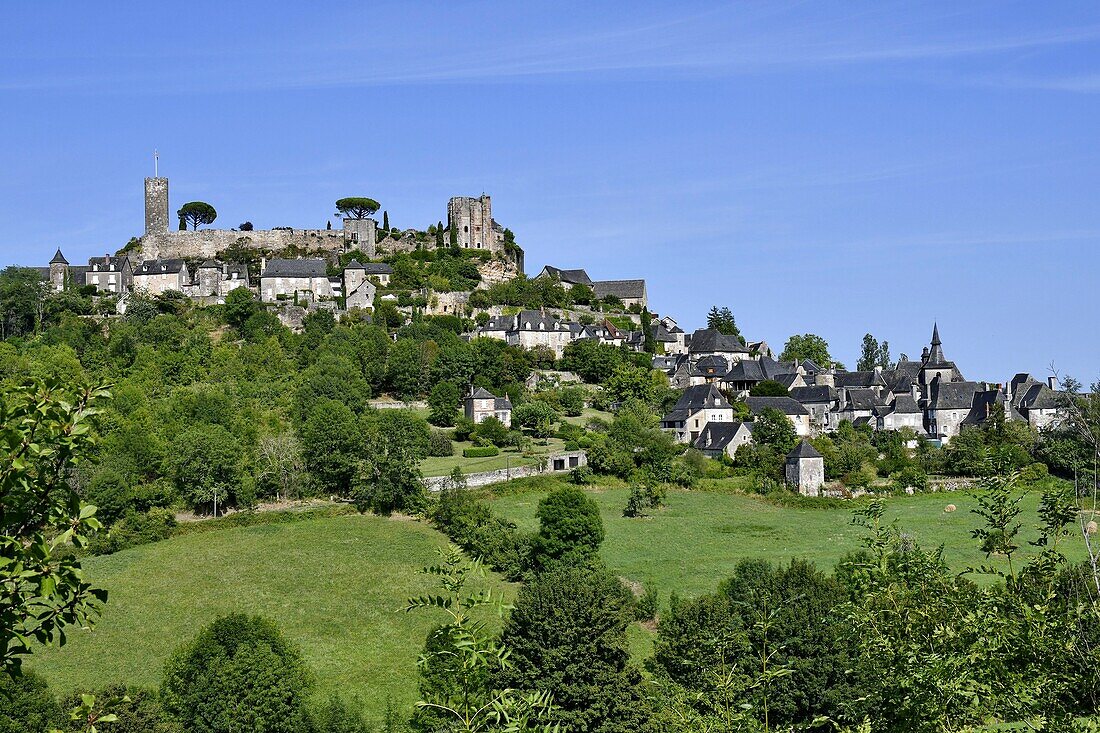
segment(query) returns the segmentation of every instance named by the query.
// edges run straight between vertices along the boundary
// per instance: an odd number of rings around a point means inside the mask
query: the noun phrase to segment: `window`
[[[469,231],[469,227],[465,225],[464,224],[463,231],[464,233],[468,233]]]

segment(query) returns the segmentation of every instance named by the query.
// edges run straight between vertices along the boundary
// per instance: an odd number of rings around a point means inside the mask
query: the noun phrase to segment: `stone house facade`
[[[507,397],[497,397],[484,388],[479,388],[464,399],[464,414],[466,418],[478,424],[491,417],[495,417],[507,427],[511,427],[511,417],[512,405]]]
[[[190,276],[186,263],[181,259],[145,260],[133,270],[133,289],[152,295],[159,295],[169,291],[177,291],[182,293],[190,284]]]

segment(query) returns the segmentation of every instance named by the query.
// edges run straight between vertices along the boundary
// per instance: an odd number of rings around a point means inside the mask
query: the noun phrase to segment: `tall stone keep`
[[[448,230],[453,227],[457,237],[458,245],[463,248],[482,249],[493,250],[495,242],[492,222],[491,197],[483,193],[479,198],[467,197],[452,197],[448,203]],[[449,237],[449,231],[445,236]]]
[[[145,235],[167,233],[170,225],[169,214],[168,189],[168,179],[164,177],[146,177],[145,182]]]

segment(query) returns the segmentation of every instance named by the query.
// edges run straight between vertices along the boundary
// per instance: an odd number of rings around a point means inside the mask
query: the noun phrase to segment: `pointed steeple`
[[[940,364],[945,362],[942,346],[938,330],[938,323],[935,323],[931,344],[931,351],[928,360],[929,363]]]
[[[69,264],[67,260],[64,256],[59,247],[55,254],[51,260],[50,260],[49,264],[63,264],[67,265]]]

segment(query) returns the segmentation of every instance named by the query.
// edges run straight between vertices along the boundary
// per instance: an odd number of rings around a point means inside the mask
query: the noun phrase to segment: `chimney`
[[[914,401],[919,402],[920,396],[919,386],[917,382],[913,382],[911,385],[911,395]]]
[[[266,257],[261,257],[260,270],[261,275],[263,274],[266,269]]]
[[[1058,379],[1056,375],[1052,375],[1047,377],[1047,385],[1051,390],[1056,391],[1058,390]]]

